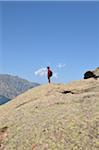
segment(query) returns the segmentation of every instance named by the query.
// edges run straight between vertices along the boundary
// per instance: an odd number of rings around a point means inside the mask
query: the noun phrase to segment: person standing
[[[47,71],[48,83],[52,82],[51,81],[50,79],[52,76],[52,71],[51,71],[49,66],[47,67]]]

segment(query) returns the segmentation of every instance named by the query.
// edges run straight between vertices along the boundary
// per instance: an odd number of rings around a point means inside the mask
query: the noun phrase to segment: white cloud
[[[47,76],[47,68],[43,68],[43,67],[39,69],[34,72],[35,75],[38,76],[43,77]],[[58,78],[58,74],[57,73],[52,71],[53,72],[53,76],[51,77],[55,78]]]
[[[58,64],[58,68],[63,68],[67,65],[65,64],[60,64],[62,63]]]
[[[35,70],[35,75],[42,76],[40,77],[45,76],[47,75],[47,68],[42,68],[38,69],[36,72]]]
[[[53,75],[54,78],[58,78],[58,74],[54,72]]]

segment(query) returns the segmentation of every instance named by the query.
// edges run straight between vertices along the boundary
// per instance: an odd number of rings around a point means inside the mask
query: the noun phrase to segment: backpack
[[[50,69],[50,78],[53,74],[53,73]]]

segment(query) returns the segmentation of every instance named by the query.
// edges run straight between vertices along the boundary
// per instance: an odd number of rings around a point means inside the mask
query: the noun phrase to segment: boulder
[[[84,78],[85,79],[92,78],[96,78],[96,75],[91,71],[87,71],[86,73],[85,71]]]

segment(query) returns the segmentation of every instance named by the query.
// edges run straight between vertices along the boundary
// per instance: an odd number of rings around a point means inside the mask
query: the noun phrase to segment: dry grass
[[[9,130],[7,134],[3,140],[4,150],[98,150],[99,148],[99,90],[99,80],[89,79],[87,80],[75,81],[71,83],[66,85],[60,84],[56,84],[44,85],[30,90],[23,94],[19,96],[15,99],[7,104],[0,106],[0,128],[7,126]],[[63,91],[72,91],[67,93]]]

